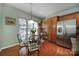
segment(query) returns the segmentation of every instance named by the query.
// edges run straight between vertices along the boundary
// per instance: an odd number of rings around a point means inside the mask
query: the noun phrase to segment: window
[[[21,40],[25,40],[26,38],[26,19],[19,19],[19,30],[20,38]]]
[[[27,41],[28,43],[29,39],[29,38],[32,34],[31,33],[31,29],[34,28],[36,29],[35,35],[39,34],[38,33],[37,29],[38,31],[38,26],[37,22],[36,22],[32,20],[28,20],[21,18],[19,20],[19,29],[20,39],[26,42]],[[33,26],[33,24],[34,24],[34,25]]]
[[[38,46],[37,43],[28,44],[30,43],[28,42],[30,37],[31,37],[32,34],[31,31],[33,28],[36,29],[35,35],[39,34],[38,33],[37,29],[38,31],[38,26],[37,22],[36,22],[32,20],[20,19],[19,20],[19,25],[18,23],[19,27],[19,35],[20,33],[19,37],[20,35],[19,43],[20,41],[24,43],[25,43],[29,46],[30,52],[32,48],[33,51],[34,47],[36,50]],[[36,35],[35,40],[37,37]]]
[[[37,29],[38,31],[38,26],[37,22],[36,22],[32,20],[28,20],[28,39],[31,35],[31,29],[34,28],[36,29],[35,35],[39,34],[38,33]]]

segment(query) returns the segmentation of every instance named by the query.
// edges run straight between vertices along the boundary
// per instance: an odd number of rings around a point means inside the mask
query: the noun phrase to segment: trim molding
[[[0,48],[0,52],[4,49],[10,48],[15,46],[20,44],[18,43],[16,44],[11,45],[4,47]]]

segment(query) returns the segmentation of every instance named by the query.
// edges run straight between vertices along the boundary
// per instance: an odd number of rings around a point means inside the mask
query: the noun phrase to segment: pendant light
[[[32,3],[30,3],[31,7],[30,19],[31,21],[32,19]]]

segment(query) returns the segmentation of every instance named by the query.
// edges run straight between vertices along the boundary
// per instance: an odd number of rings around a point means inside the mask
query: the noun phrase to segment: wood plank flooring
[[[19,46],[18,45],[10,48],[5,49],[0,52],[0,56],[18,56],[19,54]]]

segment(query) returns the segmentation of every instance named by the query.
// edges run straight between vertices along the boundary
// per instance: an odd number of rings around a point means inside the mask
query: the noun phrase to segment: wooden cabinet
[[[47,35],[48,39],[46,39],[52,42],[56,42],[56,34],[57,22],[57,16],[54,17],[52,17],[44,21],[43,22],[43,28],[47,31]]]

